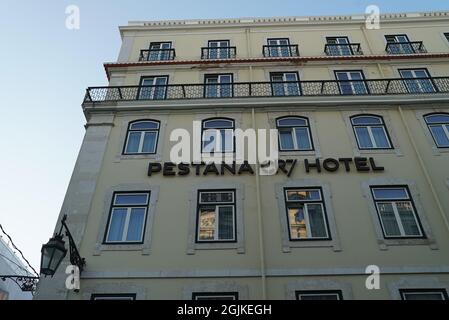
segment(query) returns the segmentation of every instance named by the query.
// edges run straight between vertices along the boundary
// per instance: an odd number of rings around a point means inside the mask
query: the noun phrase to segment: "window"
[[[284,117],[276,120],[278,132],[279,132],[279,145],[280,151],[304,151],[313,150],[313,145],[311,137],[309,122],[307,118],[299,117]]]
[[[235,229],[236,229],[235,216],[235,190],[215,190],[211,191],[198,191],[198,206],[197,229],[197,242],[236,242]]]
[[[332,56],[338,56],[353,55],[354,53],[350,44],[349,39],[348,37],[327,37],[326,40],[327,40],[328,48],[328,54]]]
[[[234,152],[234,120],[221,118],[214,119],[210,119],[202,121],[202,152],[207,153]]]
[[[231,57],[230,46],[230,41],[228,40],[210,40],[212,41],[208,41],[208,51],[207,58],[210,59],[228,59]]]
[[[449,31],[448,33],[444,33],[444,35],[447,41],[449,42]]]
[[[404,83],[408,92],[411,93],[431,93],[437,91],[431,79],[427,69],[404,69],[399,71],[402,79],[410,79],[408,80],[404,80]]]
[[[156,150],[157,143],[160,124],[159,121],[149,120],[140,120],[129,123],[124,150],[123,154],[154,154]]]
[[[148,60],[150,61],[171,60],[172,60],[171,52],[172,44],[171,42],[153,42],[150,44],[149,51]]]
[[[300,95],[299,80],[298,82],[299,77],[297,72],[287,72],[283,73],[270,73],[271,82],[272,96],[296,96]]]
[[[214,98],[233,97],[233,84],[232,86],[233,78],[233,74],[215,74],[213,75],[205,75],[205,97],[210,98]]]
[[[405,186],[390,186],[386,187],[371,187],[371,190],[384,236],[386,238],[425,238],[414,204],[409,194],[409,189]]]
[[[319,291],[296,291],[295,293],[297,301],[298,300],[343,300],[342,290],[321,290]]]
[[[407,35],[387,35],[385,36],[387,43],[387,51],[392,54],[411,54],[415,53],[415,51]]]
[[[288,38],[281,38],[277,39],[268,39],[267,41],[268,47],[267,45],[268,51],[268,53],[267,51],[269,57],[288,57],[293,56],[291,49],[290,42]]]
[[[424,116],[425,121],[438,148],[449,148],[449,114],[440,113],[442,114],[432,114]]]
[[[114,193],[110,213],[106,235],[104,242],[108,244],[121,243],[142,243],[148,207],[150,196],[150,192],[137,192],[121,193]]]
[[[365,79],[364,75],[362,71],[335,71],[335,75],[339,86],[340,94],[345,95],[358,95],[369,94],[365,83]]]
[[[168,80],[168,76],[153,76],[149,77],[142,77],[138,94],[138,99],[143,100],[160,100],[166,98],[167,84]]]
[[[136,300],[136,294],[92,294],[91,296],[91,300]]]
[[[192,300],[238,300],[238,292],[218,292],[220,293],[214,292],[193,292],[192,295]]]
[[[444,289],[399,289],[402,301],[403,300],[448,300],[448,295],[446,290]]]
[[[376,149],[391,149],[391,143],[382,117],[373,115],[359,115],[351,117],[351,123],[353,128],[357,143],[359,149],[363,150]]]
[[[298,240],[326,240],[330,239],[327,220],[324,203],[322,196],[322,192],[321,188],[301,188],[297,189],[285,189],[285,195],[287,215],[287,219],[289,227],[289,235],[291,241]]]

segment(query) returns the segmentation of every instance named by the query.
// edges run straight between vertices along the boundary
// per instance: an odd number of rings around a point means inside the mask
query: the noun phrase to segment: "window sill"
[[[301,241],[301,240],[294,241],[290,240],[283,246],[282,250],[285,254],[291,252],[291,248],[320,248],[318,247],[327,248],[332,248],[333,251],[338,252],[342,250],[340,245],[334,240],[305,240]]]
[[[435,241],[425,238],[411,238],[403,239],[397,238],[399,239],[384,239],[379,241],[379,246],[381,250],[388,250],[389,245],[390,246],[411,246],[424,245],[429,246],[430,249],[434,250],[438,250],[439,248]]]
[[[245,254],[245,249],[237,242],[218,242],[216,243],[211,242],[207,243],[194,243],[192,247],[188,248],[187,253],[188,254],[195,254],[195,250],[219,250],[232,249],[237,250],[237,253],[241,254]]]
[[[109,251],[141,251],[143,256],[144,255],[149,255],[150,253],[150,248],[148,247],[144,244],[140,243],[141,244],[97,244],[94,251],[94,256],[100,256],[102,252]]]
[[[123,160],[131,160],[142,159],[160,161],[161,159],[161,155],[159,154],[133,154],[125,155],[127,154],[123,154],[116,157],[114,162],[119,162]]]

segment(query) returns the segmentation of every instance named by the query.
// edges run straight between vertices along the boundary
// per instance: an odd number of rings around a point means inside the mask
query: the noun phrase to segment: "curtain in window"
[[[141,132],[130,132],[129,135],[128,140],[126,153],[135,153],[139,152],[139,147],[141,135]]]
[[[218,231],[219,239],[222,240],[232,239],[234,238],[233,217],[233,207],[229,206],[221,206],[223,207],[219,207],[219,222]]]
[[[311,230],[309,232],[312,238],[313,237],[323,238],[327,237],[326,231],[326,227],[323,213],[322,206],[319,204],[307,204],[307,210],[309,217],[309,222]]]
[[[403,227],[405,234],[409,236],[419,236],[420,234],[419,228],[417,224],[415,219],[414,214],[411,203],[409,202],[397,202],[396,204],[397,208]]]
[[[143,208],[134,208],[132,209],[131,210],[131,214],[129,220],[128,230],[127,234],[126,241],[141,241],[141,238],[144,221],[145,215],[145,209]]]
[[[299,150],[307,150],[311,149],[311,147],[307,128],[295,128],[296,136],[297,141]]]
[[[363,148],[371,148],[373,147],[368,131],[369,130],[365,127],[356,127],[355,129],[360,147]]]
[[[374,139],[376,143],[376,147],[379,148],[388,148],[389,146],[388,139],[384,130],[383,127],[371,127],[371,131]]]
[[[294,148],[293,140],[291,131],[292,129],[288,130],[281,130],[279,131],[280,137],[280,141],[281,149],[284,150],[293,150]]]
[[[156,137],[156,132],[146,132],[144,136],[144,139],[142,151],[144,153],[150,153],[155,151]]]
[[[381,219],[383,224],[384,230],[386,236],[399,236],[401,235],[399,227],[394,214],[393,208],[391,203],[379,203],[378,206],[379,211]]]
[[[117,208],[119,209],[113,209],[112,217],[111,218],[109,232],[107,241],[121,241],[122,239],[127,212],[126,208],[120,209],[122,208]]]

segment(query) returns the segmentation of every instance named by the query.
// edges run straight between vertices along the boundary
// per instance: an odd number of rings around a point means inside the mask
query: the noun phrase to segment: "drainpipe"
[[[260,258],[260,265],[262,288],[262,297],[265,301],[267,299],[266,282],[266,272],[264,247],[263,228],[263,222],[261,206],[260,176],[259,173],[259,161],[256,156],[256,164],[255,168],[256,172],[255,176],[256,178],[256,197],[257,205],[258,227],[259,242]],[[255,110],[253,107],[251,111],[252,119],[252,127],[256,130]],[[256,131],[256,155],[258,156],[258,135]]]
[[[401,118],[402,123],[406,130],[409,140],[410,140],[415,153],[422,171],[423,171],[425,178],[430,188],[433,197],[437,205],[439,211],[442,217],[446,227],[449,232],[449,221],[444,211],[444,209],[439,198],[430,176],[427,170],[422,157],[416,144],[414,140],[409,127],[405,119],[401,106],[398,106],[398,110]]]

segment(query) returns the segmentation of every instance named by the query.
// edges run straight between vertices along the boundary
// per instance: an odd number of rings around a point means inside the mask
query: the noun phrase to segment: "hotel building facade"
[[[448,299],[449,285],[449,12],[424,13],[380,15],[380,29],[367,29],[365,16],[333,16],[134,22],[119,28],[123,43],[117,61],[104,64],[110,86],[88,88],[82,105],[86,120],[86,132],[61,211],[68,215],[67,222],[86,264],[82,273],[79,292],[66,290],[64,269],[70,262],[64,261],[53,278],[41,278],[35,299]],[[201,152],[220,152],[234,157],[236,146],[234,131],[252,129],[278,129],[279,169],[275,175],[260,174],[261,164],[171,164],[170,151],[177,142],[169,138],[176,129],[186,129]],[[375,265],[380,269],[379,288],[369,290],[365,284]],[[199,126],[199,134],[194,132],[194,122]]]

